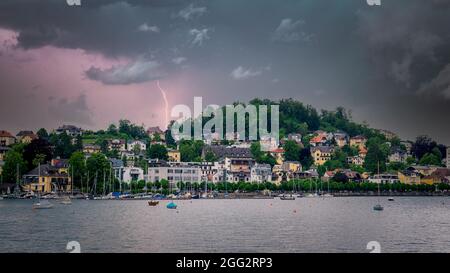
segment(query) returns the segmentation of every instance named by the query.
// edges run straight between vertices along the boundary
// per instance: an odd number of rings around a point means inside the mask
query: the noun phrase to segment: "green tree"
[[[158,144],[154,144],[150,146],[150,147],[147,151],[148,158],[153,159],[167,160],[168,158],[167,150],[165,146]]]
[[[76,152],[71,155],[71,156],[69,160],[70,172],[71,175],[73,175],[74,182],[74,186],[80,188],[82,187],[81,183],[82,179],[85,175],[86,171],[86,164],[84,156],[85,155],[81,152]]]
[[[90,156],[86,161],[86,168],[90,175],[90,177],[97,181],[95,185],[96,193],[100,193],[103,192],[107,184],[103,183],[109,180],[110,176],[110,168],[111,166],[105,155],[101,153],[97,153]]]
[[[284,150],[285,150],[284,154],[285,160],[290,161],[300,161],[300,158],[301,148],[295,141],[289,140],[284,144]]]
[[[377,138],[373,138],[368,140],[367,144],[368,150],[365,160],[364,164],[364,168],[369,172],[374,173],[378,173],[378,166],[380,172],[384,172],[386,169],[386,165],[388,150],[385,145],[382,144],[382,139]]]
[[[36,167],[40,165],[40,164],[44,164],[46,160],[46,155],[44,154],[37,154],[33,160],[32,163],[33,167]]]
[[[4,162],[5,161],[3,168],[2,176],[4,182],[12,183],[16,182],[18,174],[19,176],[19,180],[21,176],[27,172],[27,164],[25,160],[23,158],[21,154],[13,150],[9,151],[5,154]]]
[[[439,166],[441,165],[441,161],[438,156],[432,153],[426,153],[419,162],[420,165],[432,165]]]
[[[37,133],[38,138],[41,139],[48,140],[49,136],[49,135],[46,129],[44,128],[42,128],[38,130]]]

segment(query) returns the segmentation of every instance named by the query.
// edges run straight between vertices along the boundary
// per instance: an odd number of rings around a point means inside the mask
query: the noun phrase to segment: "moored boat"
[[[166,207],[169,209],[177,209],[177,203],[176,205],[173,201],[169,203],[168,203]]]
[[[291,195],[284,195],[280,197],[280,200],[295,200],[295,197]]]
[[[33,204],[32,208],[35,209],[49,209],[53,208],[53,203],[52,205],[49,201],[45,200],[38,200],[37,202],[33,203]]]

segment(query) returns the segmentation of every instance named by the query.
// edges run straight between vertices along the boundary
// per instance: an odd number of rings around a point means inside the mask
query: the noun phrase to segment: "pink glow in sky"
[[[1,106],[5,112],[14,113],[15,119],[2,121],[2,127],[13,128],[17,130],[27,128],[35,130],[41,127],[53,128],[57,124],[70,123],[93,129],[104,128],[109,124],[124,118],[128,119],[139,124],[143,123],[148,126],[159,126],[164,127],[164,101],[154,81],[140,84],[120,85],[108,85],[88,79],[84,73],[91,67],[105,69],[125,64],[131,60],[123,58],[119,59],[110,59],[95,53],[88,53],[80,49],[64,49],[48,46],[37,49],[25,50],[16,47],[17,43],[17,33],[0,28],[0,60],[3,64],[0,68],[0,73],[3,86]],[[167,90],[172,91],[168,82],[162,80],[161,84]],[[168,91],[169,102],[173,93]],[[22,106],[20,112],[16,109],[18,105]]]

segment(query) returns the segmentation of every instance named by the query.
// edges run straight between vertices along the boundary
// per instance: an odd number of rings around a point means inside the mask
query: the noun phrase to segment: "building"
[[[324,164],[328,161],[331,160],[332,153],[334,152],[334,148],[329,146],[317,146],[315,147],[311,147],[311,156],[312,156],[314,160],[314,163],[316,166],[320,166]]]
[[[123,176],[121,181],[130,184],[128,183],[140,181],[145,179],[144,175],[144,171],[142,168],[136,167],[123,167],[122,172],[123,170],[122,174]]]
[[[0,159],[2,162],[5,158],[7,152],[11,150],[11,148],[2,146],[0,146]]]
[[[419,173],[423,176],[428,176],[430,175],[440,168],[441,167],[435,166],[425,166],[417,165],[413,165],[409,167],[408,166],[407,170],[417,172]]]
[[[130,167],[135,166],[135,163],[138,158],[139,158],[139,155],[137,155],[133,152],[124,151],[120,153],[121,158],[126,161],[126,166]]]
[[[446,150],[446,167],[450,169],[450,146],[448,146]]]
[[[318,135],[313,137],[309,142],[310,145],[313,146],[325,145],[326,144],[328,140],[326,134],[320,134]]]
[[[146,151],[147,147],[146,143],[140,140],[132,140],[127,142],[127,150],[130,152],[134,152],[136,148],[137,149],[141,152]]]
[[[111,162],[112,172],[113,170],[113,175],[117,180],[122,181],[123,181],[124,177],[124,165],[122,160],[112,158],[108,160]]]
[[[158,182],[164,179],[168,181],[172,187],[176,187],[178,182],[189,182],[193,183],[195,182],[199,183],[202,181],[201,174],[201,168],[198,164],[194,164],[186,162],[168,162],[160,160],[150,160],[149,162],[148,173],[146,177],[146,181],[151,182]]]
[[[355,156],[347,157],[347,162],[348,164],[352,164],[358,166],[363,166],[365,161],[365,158],[359,155],[357,156]]]
[[[400,144],[401,145],[405,147],[407,155],[410,156],[412,154],[412,150],[413,144],[411,141],[401,141]]]
[[[25,191],[31,191],[44,193],[59,192],[69,192],[71,189],[71,179],[69,175],[63,168],[59,168],[50,164],[45,164],[39,166],[23,176],[23,187]]]
[[[341,148],[348,144],[347,137],[342,135],[335,135],[334,138],[335,141],[337,146]]]
[[[167,153],[168,155],[168,160],[172,162],[181,162],[181,155],[180,151],[176,150],[173,150],[169,149]]]
[[[165,141],[165,132],[163,131],[158,127],[149,127],[147,130],[147,134],[153,142],[156,139],[154,138],[159,138],[160,141]]]
[[[83,153],[86,154],[90,155],[96,153],[100,153],[101,151],[101,147],[99,145],[91,144],[83,144]]]
[[[301,144],[302,142],[302,135],[297,133],[289,133],[287,139],[293,141],[294,141],[298,144]]]
[[[412,185],[420,184],[421,182],[421,175],[418,171],[410,170],[403,170],[405,171],[398,172],[398,176],[400,183]]]
[[[408,155],[406,152],[399,149],[394,149],[389,156],[388,159],[389,162],[405,163],[407,161]]]
[[[355,146],[359,148],[365,147],[367,140],[367,138],[361,135],[360,135],[350,138],[350,146],[353,147]]]
[[[111,151],[115,150],[121,152],[127,151],[126,147],[126,143],[125,140],[121,139],[114,139],[112,140],[108,140],[108,150]]]
[[[252,158],[247,157],[231,158],[226,157],[224,161],[224,166],[226,174],[226,182],[251,182],[251,169],[254,165],[256,161]]]
[[[0,145],[1,147],[10,146],[16,143],[16,139],[12,134],[7,131],[1,130],[0,133]]]
[[[270,151],[269,154],[273,157],[274,157],[277,164],[283,164],[284,160],[284,152],[285,152],[283,148],[277,148],[275,149]]]
[[[72,125],[64,125],[55,130],[56,134],[60,134],[64,132],[69,136],[73,138],[75,138],[82,135],[83,131],[82,129]]]
[[[400,180],[398,174],[376,174],[368,179],[369,182],[374,183],[381,184],[381,183],[385,184],[389,184],[400,183]]]
[[[193,163],[191,164],[200,166],[201,170],[201,181],[205,181],[215,183],[220,182],[225,179],[224,178],[224,166],[222,163],[218,162],[202,162],[198,163]]]
[[[32,141],[38,138],[38,136],[31,131],[21,131],[16,135],[18,142],[23,143],[29,144]]]
[[[386,130],[378,130],[380,134],[381,134],[389,141],[395,138],[398,138],[398,136],[394,133],[390,131]]]
[[[448,177],[450,177],[450,169],[446,168],[439,168],[429,175],[422,177],[421,182],[422,184],[426,184],[430,185],[444,183],[448,183]]]
[[[224,160],[226,158],[251,158],[252,154],[249,148],[243,148],[229,147],[222,145],[212,145],[208,146],[204,146],[202,153],[202,158],[206,158],[205,157],[208,152],[212,152],[215,158],[217,158],[219,162],[220,161]]]
[[[255,164],[255,165],[251,167],[251,182],[262,183],[267,182],[271,182],[272,180],[272,169],[270,165],[268,164]]]
[[[300,162],[296,161],[284,161],[281,167],[284,172],[293,173],[301,172],[302,170],[302,166]]]

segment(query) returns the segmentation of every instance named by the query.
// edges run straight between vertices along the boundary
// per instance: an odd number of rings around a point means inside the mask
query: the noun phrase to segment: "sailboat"
[[[282,194],[284,195],[280,196],[280,200],[295,200],[295,195],[294,197],[291,193],[290,195]],[[293,192],[295,189],[295,182],[293,185]]]
[[[177,209],[177,204],[172,201],[169,203],[168,203],[166,207],[168,208],[166,209]],[[171,193],[172,191],[172,183],[169,182],[170,190]]]
[[[328,184],[327,182],[328,186],[327,193],[322,195],[322,197],[328,197],[326,198],[333,197],[332,193],[331,195],[330,192],[330,187],[329,186],[330,182],[328,180]]]
[[[381,205],[379,200],[381,199],[379,199],[380,195],[380,183],[378,183],[378,203],[372,208],[376,211],[380,211],[384,210],[383,206]],[[378,163],[378,175],[379,173],[379,161]]]
[[[37,201],[33,203],[32,208],[35,209],[48,209],[53,208],[53,204],[52,204],[47,200],[42,200],[41,202],[40,195],[40,191],[38,191],[37,197]],[[38,176],[38,182],[40,178],[40,162],[39,164],[38,171],[39,169]]]

